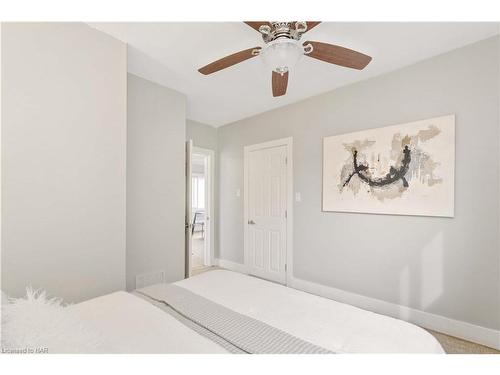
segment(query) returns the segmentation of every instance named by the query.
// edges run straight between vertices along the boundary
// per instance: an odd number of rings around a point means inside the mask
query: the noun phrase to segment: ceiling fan
[[[263,47],[254,47],[230,55],[202,67],[198,71],[205,75],[211,74],[257,56],[261,56],[264,62],[272,71],[272,91],[274,97],[285,95],[287,89],[289,72],[300,59],[304,55],[336,65],[361,70],[365,68],[372,58],[359,52],[339,46],[321,42],[313,41],[300,42],[302,35],[322,22],[310,21],[282,22],[252,21],[246,21],[247,25],[261,33],[264,43]]]

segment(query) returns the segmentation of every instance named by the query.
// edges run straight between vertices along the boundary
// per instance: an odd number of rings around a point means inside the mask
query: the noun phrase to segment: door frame
[[[191,199],[192,194],[191,189],[191,171],[193,140],[189,140],[185,142],[185,212],[184,239],[185,253],[185,278],[189,278],[191,275],[191,257],[192,251],[191,228],[191,212],[192,208]]]
[[[215,190],[214,186],[215,180],[215,150],[194,146],[192,150],[192,154],[201,154],[205,156],[207,161],[205,168],[205,199],[206,209],[205,217],[209,222],[208,229],[205,236],[204,258],[206,267],[214,265],[215,228],[215,217],[214,212],[215,204]]]
[[[287,196],[286,200],[287,204],[286,231],[286,261],[285,265],[286,285],[290,285],[293,275],[293,196],[294,192],[293,187],[293,137],[284,138],[247,146],[244,147],[244,184],[243,188],[244,194],[244,219],[243,223],[244,227],[244,265],[247,273],[249,273],[248,248],[248,201],[249,165],[249,152],[281,146],[286,146],[286,167],[287,179],[286,184]]]

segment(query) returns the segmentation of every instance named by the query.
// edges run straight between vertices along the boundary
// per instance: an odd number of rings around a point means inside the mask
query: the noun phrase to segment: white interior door
[[[192,154],[193,144],[192,140],[186,141],[186,174],[186,180],[185,184],[186,188],[185,201],[185,277],[189,278],[191,274],[191,265],[192,243],[191,233],[192,219],[192,181],[191,177],[192,173],[191,167],[192,159]]]
[[[246,228],[246,265],[249,273],[266,279],[285,284],[286,280],[287,236],[287,145],[281,145],[273,147],[251,150],[246,153],[247,164]]]

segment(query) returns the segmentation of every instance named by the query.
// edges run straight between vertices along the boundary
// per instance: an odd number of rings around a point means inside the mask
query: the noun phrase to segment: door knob
[[[252,225],[256,224],[253,220],[249,220],[248,223],[248,224]]]

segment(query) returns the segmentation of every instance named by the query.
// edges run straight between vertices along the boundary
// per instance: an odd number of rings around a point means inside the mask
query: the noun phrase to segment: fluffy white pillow
[[[25,298],[9,299],[6,304],[2,294],[2,348],[4,352],[53,353],[97,353],[101,342],[100,335],[95,329],[86,326],[84,322],[72,313],[70,309],[66,309],[60,298],[48,298],[45,291],[35,291],[31,288],[27,288]]]

